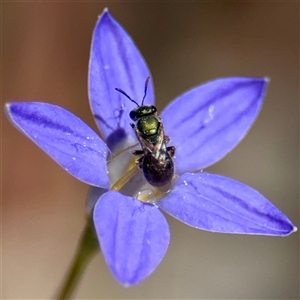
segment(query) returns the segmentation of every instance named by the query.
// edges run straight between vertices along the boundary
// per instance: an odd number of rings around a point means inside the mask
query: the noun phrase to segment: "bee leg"
[[[144,156],[142,156],[136,160],[135,163],[137,164],[140,169],[142,169],[142,167]]]
[[[130,123],[130,126],[134,129],[135,128],[135,124],[134,123]]]
[[[143,150],[134,150],[133,153],[133,155],[142,155],[142,156],[138,158],[135,162],[141,170],[142,168],[142,166],[144,157],[143,153],[144,154]]]
[[[164,141],[167,145],[170,141],[170,137],[168,136],[164,136]]]
[[[173,146],[169,146],[171,147],[167,147],[167,151],[171,157],[174,157],[176,148]]]
[[[143,150],[135,150],[131,153],[134,155],[140,155],[144,154]]]

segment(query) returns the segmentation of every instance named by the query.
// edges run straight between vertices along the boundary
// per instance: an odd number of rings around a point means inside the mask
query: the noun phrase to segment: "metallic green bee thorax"
[[[139,119],[136,125],[138,129],[143,135],[148,136],[154,135],[157,133],[158,129],[158,121],[157,117],[153,116],[142,117],[144,118]]]

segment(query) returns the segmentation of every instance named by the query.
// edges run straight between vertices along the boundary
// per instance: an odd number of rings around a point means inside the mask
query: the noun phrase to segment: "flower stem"
[[[95,234],[93,225],[89,217],[86,226],[82,234],[81,239],[78,246],[77,251],[74,257],[69,270],[63,281],[61,286],[57,294],[56,299],[61,300],[70,299],[72,295],[80,280],[82,274],[86,267],[88,263],[92,258],[99,250],[99,246]]]

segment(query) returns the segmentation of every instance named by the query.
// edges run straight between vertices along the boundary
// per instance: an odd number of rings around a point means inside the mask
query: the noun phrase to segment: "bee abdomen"
[[[154,157],[150,155],[145,155],[143,158],[143,162],[142,167],[144,175],[146,179],[152,186],[159,187],[165,186],[166,184],[170,183],[173,177],[174,173],[174,165],[172,159],[168,156],[161,162],[160,162]]]

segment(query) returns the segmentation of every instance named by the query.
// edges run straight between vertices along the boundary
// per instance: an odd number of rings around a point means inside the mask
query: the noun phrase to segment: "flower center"
[[[132,160],[127,171],[111,186],[111,190],[119,191],[135,174],[139,171],[137,167],[134,159],[132,159]]]
[[[131,196],[143,202],[150,203],[154,204],[162,198],[165,193],[169,190],[169,188],[159,189],[149,184],[145,179],[143,173],[139,169],[136,163],[136,158],[131,152],[138,147],[138,143],[134,145],[130,146],[116,154],[111,156],[108,161],[108,171],[110,179],[111,185],[110,189],[113,190],[118,191],[125,195]]]

